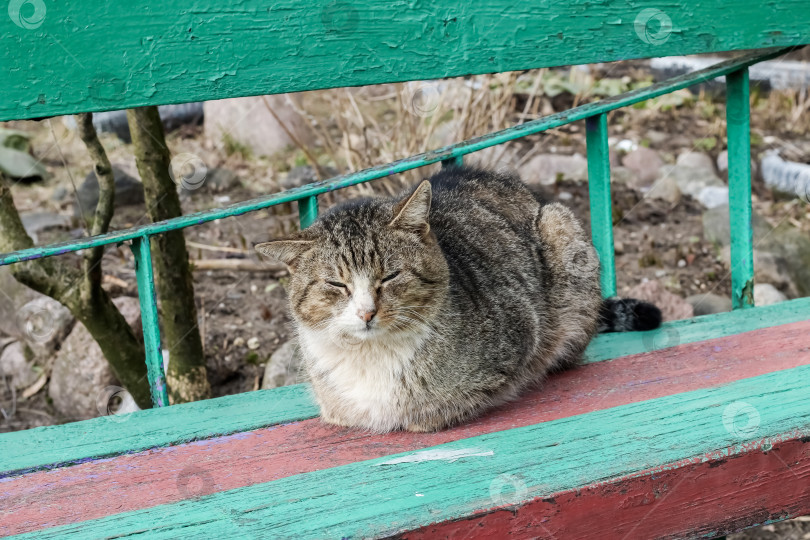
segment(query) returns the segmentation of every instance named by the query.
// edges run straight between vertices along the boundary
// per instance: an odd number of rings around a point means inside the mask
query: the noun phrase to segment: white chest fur
[[[385,431],[398,428],[403,418],[404,395],[403,380],[415,354],[423,342],[424,337],[412,335],[365,341],[359,344],[339,344],[323,333],[301,329],[299,336],[307,367],[314,381],[321,378],[327,382],[329,398],[329,407],[339,412],[342,419],[350,423],[364,425],[373,430]]]

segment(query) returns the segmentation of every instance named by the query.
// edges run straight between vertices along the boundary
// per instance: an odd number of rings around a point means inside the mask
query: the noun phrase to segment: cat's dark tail
[[[637,299],[612,297],[604,300],[600,310],[600,324],[598,332],[619,332],[652,330],[658,328],[662,321],[662,314],[659,308],[652,304]]]

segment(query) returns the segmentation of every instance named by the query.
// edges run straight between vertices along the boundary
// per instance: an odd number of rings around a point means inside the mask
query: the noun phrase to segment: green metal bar
[[[749,53],[696,72],[680,76],[620,95],[584,105],[496,132],[364,170],[282,192],[234,204],[223,208],[213,209],[139,227],[52,245],[27,249],[0,255],[0,266],[90,248],[95,246],[119,243],[144,235],[152,235],[242,214],[351,186],[434,163],[455,158],[503,143],[637,103],[684,88],[723,76],[755,63],[778,56],[792,49],[778,49],[765,54]]]
[[[616,295],[616,280],[612,223],[612,210],[607,122],[606,112],[586,119],[586,135],[590,208],[592,240],[600,260],[600,283],[603,297],[608,298]]]
[[[441,161],[442,168],[455,167],[459,167],[463,166],[463,157],[464,156],[460,155],[455,157],[447,159]]]
[[[736,309],[752,307],[754,303],[753,294],[753,238],[751,192],[750,132],[749,78],[747,66],[729,74],[726,79],[727,91],[727,124],[729,179],[729,207],[731,244],[730,248],[732,281],[732,307]]]
[[[318,203],[317,196],[309,196],[298,201],[299,217],[300,228],[303,229],[308,227],[317,219],[318,213]]]
[[[147,368],[147,374],[151,392],[152,402],[155,407],[161,407],[169,405],[160,342],[160,332],[158,322],[158,315],[149,237],[146,235],[133,239],[131,248],[135,256],[135,266],[143,329]]]

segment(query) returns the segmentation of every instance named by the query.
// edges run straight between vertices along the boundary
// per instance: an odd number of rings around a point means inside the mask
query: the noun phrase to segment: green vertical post
[[[299,218],[300,228],[303,229],[308,227],[317,219],[318,213],[318,203],[317,196],[309,196],[298,201]]]
[[[754,307],[753,295],[753,241],[751,187],[750,140],[749,74],[746,67],[730,74],[726,77],[727,91],[727,123],[729,186],[730,251],[732,280],[732,309]]]
[[[603,297],[608,298],[616,295],[616,282],[612,222],[612,207],[610,185],[610,173],[607,122],[606,114],[603,113],[586,119],[586,133],[589,189],[592,240],[599,257],[601,266],[600,283]]]
[[[149,237],[146,235],[133,239],[131,248],[135,256],[135,267],[141,314],[147,367],[147,374],[149,382],[153,406],[160,407],[169,405],[165,375],[163,367],[163,360],[160,343],[160,334],[151,254]]]
[[[442,168],[454,167],[461,167],[463,164],[463,156],[455,156],[457,157],[452,157],[441,161]]]

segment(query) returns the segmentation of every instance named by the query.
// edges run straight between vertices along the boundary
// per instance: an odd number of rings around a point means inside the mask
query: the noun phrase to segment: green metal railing
[[[592,238],[601,263],[601,289],[605,297],[615,296],[616,288],[608,143],[607,114],[611,111],[726,75],[729,168],[732,292],[732,302],[735,309],[753,306],[753,249],[751,219],[751,191],[748,66],[780,55],[790,49],[780,49],[765,53],[750,53],[693,73],[684,75],[611,98],[581,106],[506,129],[383,165],[221,208],[209,210],[143,226],[57,244],[27,249],[0,255],[0,266],[128,241],[135,255],[137,283],[142,317],[148,375],[153,404],[158,407],[169,404],[160,346],[160,336],[150,248],[150,237],[160,234],[293,201],[298,201],[301,228],[311,225],[318,215],[318,195],[438,162],[445,166],[461,165],[464,155],[580,120],[586,120],[589,188]]]

